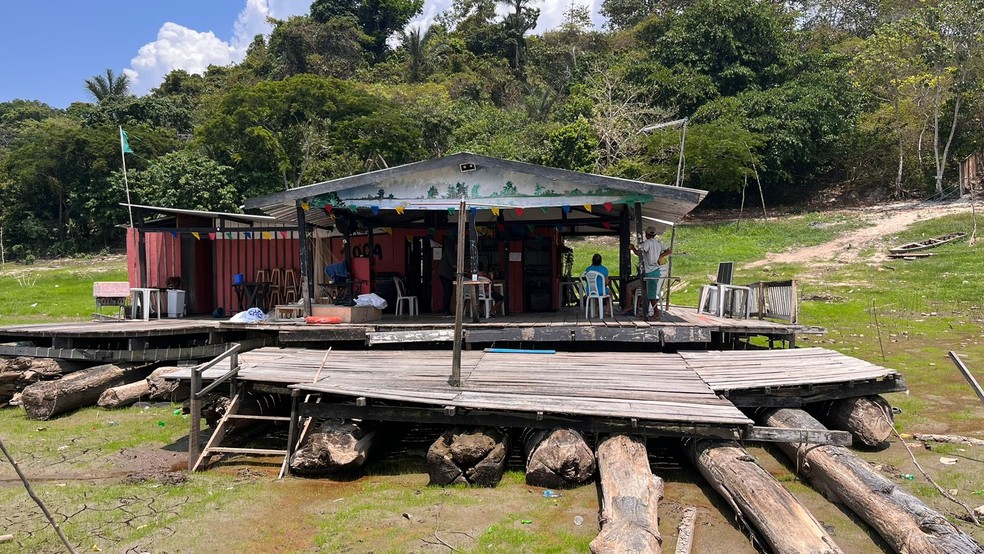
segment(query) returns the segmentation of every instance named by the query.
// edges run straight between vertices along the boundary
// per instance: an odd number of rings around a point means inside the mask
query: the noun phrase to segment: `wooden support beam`
[[[852,437],[850,432],[824,429],[823,430],[804,428],[784,428],[755,426],[748,429],[743,435],[743,440],[766,442],[799,443],[810,444],[848,446],[852,444]]]
[[[811,413],[820,420],[828,427],[849,432],[857,443],[870,447],[885,447],[894,430],[892,409],[888,402],[878,395],[869,395],[838,400],[822,404],[811,409]]]
[[[350,404],[324,403],[318,404],[305,403],[301,407],[301,418],[309,416],[344,419],[365,419],[387,421],[458,425],[491,425],[503,427],[527,427],[541,429],[549,429],[559,427],[570,427],[586,433],[631,433],[635,435],[686,437],[691,436],[736,439],[742,437],[742,426],[733,427],[701,424],[675,423],[640,420],[637,428],[632,428],[629,420],[599,417],[583,418],[569,418],[561,415],[511,412],[507,413],[483,410],[467,410],[459,408],[453,417],[445,415],[443,407],[357,406]]]

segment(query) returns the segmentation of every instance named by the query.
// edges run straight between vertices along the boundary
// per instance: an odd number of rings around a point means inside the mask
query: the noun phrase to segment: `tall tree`
[[[504,5],[511,10],[505,17],[503,22],[507,31],[507,39],[512,51],[510,62],[514,70],[522,70],[525,62],[526,52],[526,33],[535,28],[540,13],[539,9],[530,7],[533,4],[538,3],[542,0],[499,0],[499,3]]]
[[[387,40],[404,29],[409,21],[422,12],[424,0],[314,0],[310,8],[311,19],[323,24],[335,18],[352,17],[361,29],[370,39],[369,49],[377,61],[381,60],[387,50]]]
[[[93,99],[100,103],[110,99],[125,97],[129,95],[129,77],[125,74],[116,75],[112,69],[107,69],[105,75],[96,75],[89,79],[85,79],[85,87]]]

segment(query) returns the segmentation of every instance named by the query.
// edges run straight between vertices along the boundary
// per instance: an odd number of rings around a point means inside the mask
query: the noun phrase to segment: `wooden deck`
[[[236,342],[242,343],[247,349],[266,345],[322,345],[340,342],[359,343],[369,347],[418,343],[450,347],[453,340],[453,319],[427,314],[417,317],[384,315],[378,322],[331,325],[308,325],[302,320],[276,320],[246,324],[208,318],[194,318],[83,322],[0,326],[0,355],[45,357],[112,362],[126,362],[199,360],[214,357]],[[464,323],[464,341],[469,345],[524,343],[620,343],[628,348],[658,349],[666,345],[724,344],[735,337],[763,336],[792,344],[798,334],[822,334],[824,330],[816,326],[782,324],[765,320],[723,318],[697,313],[693,308],[671,307],[658,322],[618,315],[601,320],[584,318],[582,311],[574,309],[554,312],[522,314]]]
[[[906,389],[900,374],[829,350],[817,348],[747,352],[621,353],[575,353],[527,354],[478,351],[462,352],[462,387],[448,385],[452,360],[450,351],[331,351],[321,374],[317,375],[326,351],[291,348],[264,348],[240,354],[240,380],[277,385],[307,393],[325,393],[328,400],[307,406],[309,412],[334,417],[361,417],[371,419],[457,423],[467,419],[493,425],[549,426],[562,424],[596,430],[626,429],[645,434],[704,435],[746,439],[753,424],[723,392],[784,400],[793,406],[801,402],[792,390],[808,395],[817,383],[836,385],[842,397],[853,396],[864,386],[881,393]],[[213,368],[205,372],[204,379],[216,379],[228,369]],[[190,379],[190,368],[168,377]],[[771,390],[783,391],[774,398]]]

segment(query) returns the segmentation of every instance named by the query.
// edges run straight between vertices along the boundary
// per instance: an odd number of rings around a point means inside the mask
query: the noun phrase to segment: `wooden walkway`
[[[435,418],[406,406],[451,413],[458,411],[511,415],[500,423],[548,419],[586,422],[597,418],[620,420],[622,426],[656,434],[696,434],[737,438],[753,424],[723,392],[761,394],[781,386],[782,394],[776,397],[795,405],[799,398],[788,393],[795,390],[807,395],[817,383],[836,384],[843,397],[858,395],[853,392],[874,382],[879,393],[905,389],[899,373],[821,348],[746,352],[624,353],[570,353],[538,354],[462,352],[461,388],[448,385],[452,360],[450,351],[331,351],[321,373],[317,373],[326,351],[286,348],[264,348],[240,354],[240,380],[280,385],[306,393],[326,393],[330,400],[320,405],[339,417],[406,420]],[[204,379],[215,379],[227,370],[216,368],[205,371]],[[169,378],[190,379],[190,370],[180,370]]]
[[[111,362],[138,362],[199,360],[213,357],[227,349],[230,343],[238,342],[249,348],[267,345],[322,345],[340,342],[363,344],[367,346],[425,343],[450,347],[453,340],[453,319],[427,314],[415,317],[386,315],[380,320],[368,323],[329,325],[308,325],[302,320],[274,320],[247,324],[209,318],[193,318],[81,322],[0,326],[0,355],[44,357]],[[723,318],[697,313],[693,308],[671,307],[658,322],[619,315],[602,320],[585,318],[582,311],[574,309],[554,312],[519,314],[464,324],[464,342],[469,345],[524,343],[619,343],[644,350],[658,349],[667,344],[727,344],[726,338],[757,336],[793,343],[798,334],[823,334],[823,328],[804,325],[791,325],[764,320]]]

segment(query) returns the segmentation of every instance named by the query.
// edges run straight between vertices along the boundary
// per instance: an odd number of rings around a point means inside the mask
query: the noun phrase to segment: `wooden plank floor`
[[[720,425],[748,425],[752,423],[719,392],[764,388],[762,387],[861,381],[891,377],[898,373],[829,350],[816,348],[746,352],[626,353],[560,353],[540,355],[467,351],[462,353],[460,389],[448,385],[453,354],[448,351],[331,351],[320,376],[314,381],[326,351],[289,348],[263,348],[240,354],[242,380],[290,385],[301,390],[433,406],[606,417],[635,418],[642,420]],[[205,372],[205,379],[218,377],[227,370],[219,366]],[[191,371],[184,369],[170,377],[188,379]]]

